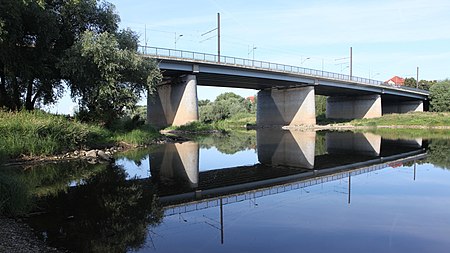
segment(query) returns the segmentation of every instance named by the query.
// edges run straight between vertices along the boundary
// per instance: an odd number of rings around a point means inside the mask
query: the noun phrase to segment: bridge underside
[[[149,96],[147,120],[150,124],[160,127],[175,125],[183,125],[198,119],[198,111],[196,85],[204,86],[242,88],[259,90],[258,95],[257,122],[258,126],[277,125],[289,126],[300,125],[315,125],[315,100],[314,95],[321,95],[328,96],[326,114],[328,118],[341,119],[368,118],[379,117],[384,114],[391,113],[403,113],[411,111],[423,111],[427,96],[416,92],[412,92],[394,87],[389,87],[363,84],[349,81],[320,79],[311,76],[288,73],[211,64],[196,64],[164,60],[159,63],[163,73],[164,78],[163,82],[158,88],[155,96]]]

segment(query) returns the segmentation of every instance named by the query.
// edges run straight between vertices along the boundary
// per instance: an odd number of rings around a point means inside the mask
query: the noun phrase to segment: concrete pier
[[[178,126],[187,124],[187,123],[198,120],[197,80],[195,75],[185,75],[180,78],[177,83],[168,84],[159,86],[155,95],[149,95],[147,103],[147,120],[149,124],[158,127],[164,127],[172,125]]]
[[[257,129],[257,141],[258,159],[260,163],[273,166],[283,166],[312,169],[314,167],[315,149],[315,141],[316,133],[314,132],[291,131],[268,129]]]
[[[327,98],[326,111],[326,117],[333,119],[345,119],[368,118],[374,118],[382,116],[382,112],[381,95],[366,95],[364,96],[333,96]]]
[[[316,121],[315,114],[315,106],[314,87],[299,87],[301,88],[278,89],[262,90],[258,92],[257,117],[257,126],[285,126],[308,125],[315,125]]]
[[[418,111],[423,112],[424,110],[423,101],[421,100],[417,100],[413,101],[399,101],[388,103],[390,102],[382,102],[382,110],[383,114],[400,113],[404,113]]]

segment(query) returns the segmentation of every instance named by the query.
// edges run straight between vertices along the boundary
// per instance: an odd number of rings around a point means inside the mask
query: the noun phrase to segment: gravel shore
[[[60,253],[65,252],[48,246],[41,240],[37,238],[30,227],[22,222],[10,218],[0,217],[0,252],[11,253],[45,253],[49,252],[52,253]]]

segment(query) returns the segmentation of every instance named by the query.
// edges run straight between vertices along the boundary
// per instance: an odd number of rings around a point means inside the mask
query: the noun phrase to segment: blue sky
[[[209,53],[217,53],[217,39],[215,32],[202,36],[206,32],[217,27],[217,12],[221,13],[221,55],[245,58],[252,58],[254,53],[255,60],[260,60],[320,69],[340,73],[348,73],[348,62],[349,48],[353,47],[353,75],[381,80],[386,80],[395,75],[403,77],[416,77],[416,67],[420,68],[419,79],[440,80],[450,77],[450,0],[388,0],[366,1],[347,0],[333,1],[324,0],[269,1],[238,1],[232,0],[224,1],[212,0],[180,1],[111,0],[121,18],[121,28],[131,28],[141,36],[141,43],[157,47],[174,48],[176,43],[177,49]],[[199,87],[198,91],[199,99],[214,99],[217,95],[230,89]],[[257,94],[256,90],[231,90],[243,96]],[[68,106],[64,102],[58,108],[59,112],[66,112]]]

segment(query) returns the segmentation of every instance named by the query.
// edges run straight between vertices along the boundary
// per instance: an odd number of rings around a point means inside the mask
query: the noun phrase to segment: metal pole
[[[351,174],[349,171],[348,186],[348,204],[352,203],[351,202]]]
[[[145,47],[143,51],[144,54],[146,54],[147,50],[146,52],[147,48],[147,44],[146,33],[147,28],[146,30],[146,23],[144,26],[145,31],[144,29],[144,36],[145,44],[144,42]]]
[[[419,78],[419,67],[417,67],[416,74],[416,87],[418,90]]]
[[[253,58],[252,58],[254,62],[255,50],[256,48],[253,43],[253,49],[252,47],[253,54]]]
[[[218,31],[218,62],[220,62],[220,13],[217,13],[217,23],[218,29],[217,27]]]
[[[352,47],[350,47],[350,80],[352,80]]]
[[[224,244],[224,229],[223,212],[223,205],[222,198],[220,198],[220,215],[221,231],[221,244]]]

